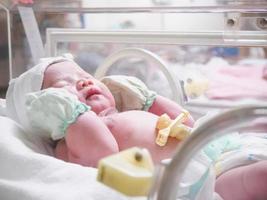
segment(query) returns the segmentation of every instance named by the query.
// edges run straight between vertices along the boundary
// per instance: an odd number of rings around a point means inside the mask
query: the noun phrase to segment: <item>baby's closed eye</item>
[[[62,88],[70,84],[68,82],[64,80],[59,80],[61,81],[58,81],[51,86],[57,88]]]

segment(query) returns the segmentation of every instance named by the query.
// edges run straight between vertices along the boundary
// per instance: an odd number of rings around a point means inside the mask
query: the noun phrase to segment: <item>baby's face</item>
[[[44,79],[42,89],[51,88],[49,87],[59,88],[63,88],[67,90],[73,94],[77,96],[80,101],[90,106],[93,111],[97,114],[106,109],[111,107],[115,107],[115,103],[114,98],[109,90],[103,83],[96,79],[88,73],[86,72],[75,63],[66,61],[67,62],[62,62],[53,64],[47,68],[44,75]]]

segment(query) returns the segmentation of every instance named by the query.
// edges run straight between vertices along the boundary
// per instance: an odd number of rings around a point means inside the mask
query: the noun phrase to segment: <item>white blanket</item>
[[[0,116],[0,195],[0,199],[9,200],[13,200],[17,199],[22,200],[52,200],[56,199],[73,200],[106,200],[123,200],[127,198],[97,182],[96,177],[97,170],[93,168],[85,167],[78,165],[64,162],[46,154],[51,154],[51,148],[50,148],[36,138],[30,137],[22,131],[22,129],[13,121],[5,117]]]
[[[0,98],[0,116],[6,116],[6,103],[5,99]]]

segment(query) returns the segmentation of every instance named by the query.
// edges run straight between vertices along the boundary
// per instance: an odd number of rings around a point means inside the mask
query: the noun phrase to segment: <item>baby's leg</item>
[[[219,177],[216,182],[215,191],[221,195],[224,200],[260,200],[267,199],[267,161],[262,161],[246,166],[244,166],[230,170]]]
[[[67,162],[68,160],[68,150],[66,144],[65,139],[60,139],[62,140],[58,141],[54,151],[55,157],[59,159],[63,160]]]

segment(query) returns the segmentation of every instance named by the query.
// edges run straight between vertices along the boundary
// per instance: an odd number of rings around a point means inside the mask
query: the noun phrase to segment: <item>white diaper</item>
[[[179,190],[178,195],[178,200],[186,200],[190,199],[194,200],[213,199],[214,194],[215,177],[220,175],[225,172],[229,170],[240,166],[247,165],[257,162],[261,160],[267,160],[267,134],[263,133],[241,133],[231,133],[231,134],[221,137],[213,141],[204,147],[191,161],[187,167],[182,179]]]
[[[32,131],[38,133],[47,138],[52,138],[53,140],[57,140],[62,138],[65,136],[65,132],[67,128],[71,123],[75,122],[78,116],[90,109],[90,107],[79,101],[77,97],[71,94],[65,90],[61,88],[49,88],[41,91],[30,93],[26,95],[26,102],[27,116],[34,131]]]
[[[243,134],[239,134],[239,143],[240,145],[228,150],[223,151],[222,153],[215,162],[215,164],[216,172],[217,176],[233,168],[239,167],[240,166],[247,165],[263,160],[267,160],[267,134],[265,133],[241,133]]]
[[[116,105],[117,110],[121,112],[121,111],[132,110],[143,110],[147,111],[153,103],[156,97],[156,93],[153,91],[149,90],[145,84],[140,80],[132,76],[112,75],[114,76],[108,76],[101,79],[102,82],[108,87],[115,99]]]
[[[213,200],[215,195],[214,191],[215,185],[215,171],[211,161],[204,153],[200,151],[197,155],[195,155],[189,163],[184,173],[183,172],[183,177],[180,183],[180,186],[178,190],[177,200]]]

